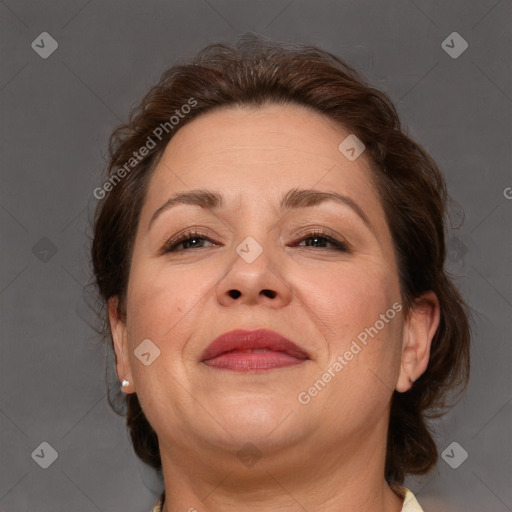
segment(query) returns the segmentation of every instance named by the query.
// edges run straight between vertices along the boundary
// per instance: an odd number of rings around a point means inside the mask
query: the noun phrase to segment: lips
[[[310,358],[309,354],[287,338],[273,331],[266,329],[256,330],[236,330],[225,333],[214,340],[201,354],[200,360],[207,365],[213,367],[238,371],[279,368],[299,364]]]

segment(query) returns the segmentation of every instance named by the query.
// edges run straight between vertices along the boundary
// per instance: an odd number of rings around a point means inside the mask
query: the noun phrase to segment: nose
[[[293,296],[291,287],[283,274],[284,266],[282,261],[275,261],[276,258],[271,258],[270,250],[265,250],[253,261],[245,259],[237,253],[231,259],[224,275],[217,285],[217,298],[219,303],[224,306],[245,305],[263,305],[273,308],[280,308],[288,304]]]

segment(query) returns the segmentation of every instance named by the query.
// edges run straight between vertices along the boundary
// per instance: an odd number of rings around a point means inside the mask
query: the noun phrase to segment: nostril
[[[272,299],[276,297],[276,292],[272,290],[262,290],[261,294],[262,293],[266,296]],[[230,297],[235,299],[239,297],[240,297],[241,293],[239,290],[237,290],[233,289],[228,292]]]

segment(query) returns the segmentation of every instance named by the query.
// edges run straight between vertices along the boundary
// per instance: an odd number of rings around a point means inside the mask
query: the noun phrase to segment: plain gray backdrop
[[[504,512],[512,510],[511,479],[511,319],[512,315],[511,242],[512,177],[511,172],[511,0],[449,1],[396,0],[388,1],[267,0],[263,1],[193,0],[189,1],[81,0],[44,1],[6,0],[0,2],[1,71],[0,86],[1,187],[0,216],[2,243],[0,286],[1,315],[0,392],[1,457],[0,462],[0,510],[7,512],[144,512],[150,509],[162,488],[157,476],[134,456],[123,420],[111,411],[106,401],[105,355],[90,324],[96,320],[87,305],[85,285],[90,281],[89,249],[90,219],[97,201],[91,193],[101,183],[108,135],[167,67],[188,57],[210,42],[231,41],[239,34],[250,30],[280,40],[313,43],[341,56],[364,73],[371,83],[391,96],[409,134],[425,147],[443,169],[455,207],[454,222],[463,224],[448,234],[448,267],[473,311],[476,327],[472,344],[472,377],[465,396],[437,426],[436,437],[442,458],[428,477],[406,481],[427,512]],[[53,456],[58,458],[45,470],[41,465]]]

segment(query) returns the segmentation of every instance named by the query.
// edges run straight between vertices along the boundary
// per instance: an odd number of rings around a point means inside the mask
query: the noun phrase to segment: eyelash
[[[195,230],[189,230],[176,238],[172,238],[166,242],[160,251],[160,255],[161,255],[173,252],[177,252],[175,248],[184,242],[194,239],[203,239],[213,243],[215,243],[212,239],[205,234]],[[313,230],[302,237],[299,242],[315,238],[322,239],[330,243],[334,246],[334,249],[342,252],[350,252],[349,244],[343,241],[341,241],[324,231],[320,230]],[[198,247],[195,249],[199,249],[202,247]]]

